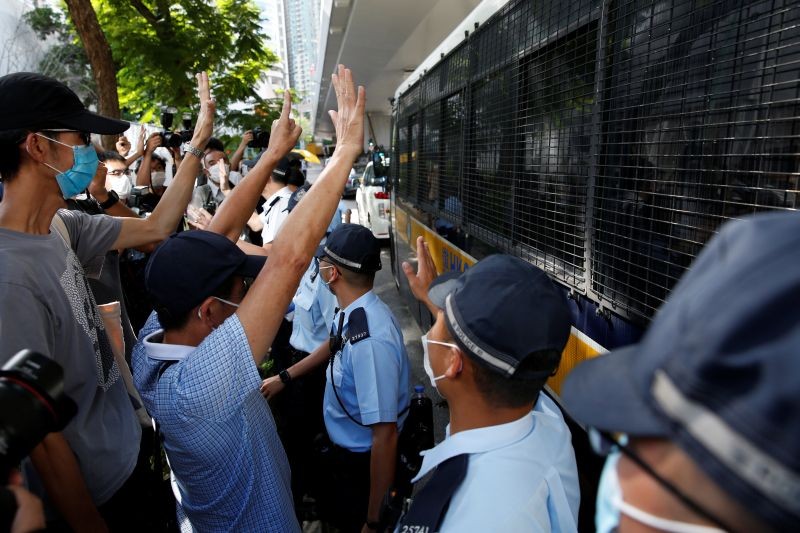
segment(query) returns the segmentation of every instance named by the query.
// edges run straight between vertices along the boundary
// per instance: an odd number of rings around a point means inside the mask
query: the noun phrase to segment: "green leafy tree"
[[[117,75],[121,106],[125,114],[148,120],[157,115],[161,105],[174,106],[181,112],[189,110],[196,100],[193,72],[205,70],[212,76],[213,93],[223,119],[230,104],[243,101],[265,108],[271,106],[257,96],[255,88],[278,58],[266,46],[267,37],[261,29],[259,8],[250,0],[99,0],[93,0],[98,17],[110,42],[114,59],[119,68]]]
[[[92,5],[112,53],[122,117],[147,123],[159,116],[162,105],[178,108],[176,127],[180,122],[181,113],[191,111],[196,102],[194,73],[205,69],[212,76],[213,88],[221,123],[239,130],[251,129],[257,125],[267,126],[278,115],[281,102],[261,99],[254,90],[278,58],[267,46],[268,38],[261,29],[260,11],[251,0],[92,0]],[[26,20],[41,37],[55,36],[59,43],[51,49],[40,66],[42,72],[67,82],[82,98],[87,105],[99,105],[98,90],[86,53],[64,4],[57,9],[46,6],[35,8],[26,14]],[[229,110],[230,104],[244,101],[248,111]]]

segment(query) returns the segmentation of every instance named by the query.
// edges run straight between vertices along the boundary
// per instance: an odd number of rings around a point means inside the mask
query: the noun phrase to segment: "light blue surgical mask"
[[[601,475],[598,487],[596,505],[595,525],[597,533],[612,533],[618,530],[620,518],[619,506],[615,503],[621,499],[622,495],[617,472],[617,465],[621,452],[615,451],[608,456],[605,462]]]
[[[99,162],[96,151],[92,145],[83,145],[73,146],[48,137],[37,132],[36,135],[67,147],[71,148],[73,152],[73,166],[69,169],[63,172],[47,163],[42,163],[47,167],[57,172],[56,179],[63,196],[66,199],[71,198],[81,193],[88,187],[95,175]]]

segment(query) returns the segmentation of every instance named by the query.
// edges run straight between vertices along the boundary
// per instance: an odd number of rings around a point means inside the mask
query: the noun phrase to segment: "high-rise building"
[[[284,0],[256,0],[257,6],[261,9],[262,27],[269,38],[267,45],[280,59],[266,75],[266,81],[256,90],[262,98],[274,98],[277,90],[283,90],[288,86],[287,65],[287,55],[286,26]]]
[[[320,0],[286,0],[284,4],[290,87],[295,90],[302,99],[301,111],[310,112],[313,93],[312,86],[316,78],[315,73],[320,35]]]

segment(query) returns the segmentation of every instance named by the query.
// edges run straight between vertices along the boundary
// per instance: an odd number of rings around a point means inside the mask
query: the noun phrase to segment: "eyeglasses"
[[[718,527],[726,531],[734,531],[720,519],[691,498],[675,485],[656,472],[654,468],[645,462],[628,444],[623,442],[610,433],[590,427],[589,436],[590,443],[596,454],[604,456],[616,450],[632,461],[656,481],[660,485],[678,499],[687,507],[699,515],[713,523]]]
[[[106,175],[118,177],[123,175],[130,176],[133,174],[132,170],[128,169],[119,169],[115,170],[109,170]]]

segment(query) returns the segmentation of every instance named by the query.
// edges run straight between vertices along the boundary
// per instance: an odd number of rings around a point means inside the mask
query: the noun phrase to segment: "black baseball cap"
[[[317,258],[324,258],[337,265],[359,273],[371,273],[379,271],[382,267],[380,256],[380,244],[369,229],[357,224],[342,224],[328,235],[325,245],[319,247],[316,254]]]
[[[800,339],[800,213],[769,213],[729,223],[704,248],[659,311],[640,342],[584,362],[569,374],[561,391],[568,412],[581,423],[610,432],[624,432],[631,437],[665,438],[680,447],[722,490],[778,531],[800,530]]]
[[[87,110],[76,94],[62,82],[37,73],[19,72],[0,77],[0,131],[32,129],[61,128],[89,133],[106,134],[120,134],[130,127],[127,122],[102,116]]]
[[[505,254],[488,256],[462,273],[454,272],[441,275],[432,282],[428,294],[433,303],[444,311],[447,327],[456,343],[469,355],[484,366],[509,378],[528,379],[540,378],[551,373],[554,369],[532,371],[527,375],[517,372],[517,367],[533,353],[545,350],[563,351],[569,337],[572,321],[565,295],[542,270],[521,259]]]
[[[281,182],[285,182],[288,178],[287,175],[291,168],[294,161],[304,160],[301,154],[291,152],[282,158],[281,158],[272,172]]]
[[[160,309],[164,309],[174,317],[180,317],[198,305],[233,275],[252,278],[257,277],[267,258],[263,256],[248,256],[226,237],[209,231],[195,230],[173,234],[157,248],[150,258],[145,270],[145,286],[150,296]]]

